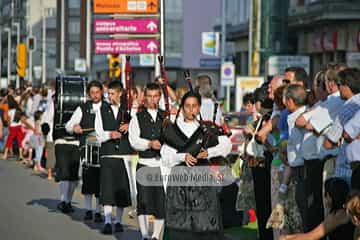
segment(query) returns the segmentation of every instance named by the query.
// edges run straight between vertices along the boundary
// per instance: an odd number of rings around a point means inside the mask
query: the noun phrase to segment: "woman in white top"
[[[211,240],[223,239],[223,229],[220,205],[218,196],[219,186],[209,185],[211,179],[217,179],[217,174],[214,170],[214,162],[219,162],[231,152],[231,143],[228,137],[219,130],[219,134],[207,131],[215,125],[205,125],[197,120],[200,113],[201,103],[201,98],[199,94],[192,92],[187,92],[182,99],[180,107],[182,112],[172,125],[168,126],[169,132],[165,127],[164,132],[164,143],[161,149],[161,154],[162,164],[168,167],[172,167],[171,173],[168,179],[166,195],[166,227],[169,235],[169,239],[176,240],[185,239],[189,240],[194,239],[199,240],[204,239]],[[202,182],[196,181],[192,183],[190,179],[193,173],[204,175],[210,180]],[[183,174],[187,175],[190,181],[182,182],[181,180],[177,182],[170,181]]]

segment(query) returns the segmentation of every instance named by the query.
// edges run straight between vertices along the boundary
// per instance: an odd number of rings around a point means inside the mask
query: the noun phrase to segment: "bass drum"
[[[62,76],[56,78],[56,90],[54,102],[55,107],[54,134],[61,136],[54,136],[54,140],[55,139],[66,136],[65,125],[66,123],[71,117],[76,108],[82,103],[86,102],[86,98],[87,96],[86,92],[87,80],[85,77],[77,76]]]

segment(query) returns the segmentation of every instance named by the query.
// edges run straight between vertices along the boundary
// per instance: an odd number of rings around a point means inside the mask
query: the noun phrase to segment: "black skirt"
[[[99,197],[100,189],[100,167],[96,167],[87,165],[88,164],[84,164],[82,167],[82,179],[83,181],[81,190],[82,194],[95,194],[96,197]]]
[[[55,154],[56,158],[55,169],[56,175],[55,180],[58,181],[77,181],[79,178],[80,154],[79,148],[77,145],[65,144],[56,144],[55,147]]]
[[[165,219],[165,195],[163,186],[149,186],[143,185],[137,182],[137,214],[140,215],[154,215],[156,219]],[[160,176],[161,172],[160,167],[149,167],[141,164],[137,164],[137,170],[143,167],[151,168],[151,173]]]
[[[120,207],[126,207],[131,206],[131,199],[129,183],[127,172],[122,158],[114,158],[102,157],[100,160],[100,203],[103,205],[108,205]]]

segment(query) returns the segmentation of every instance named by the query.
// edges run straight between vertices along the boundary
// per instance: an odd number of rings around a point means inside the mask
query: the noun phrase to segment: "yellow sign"
[[[248,92],[252,92],[257,88],[261,86],[264,82],[264,77],[241,76],[240,77],[239,75],[236,79],[236,109],[241,109],[242,105],[242,98],[244,94]]]
[[[27,59],[27,51],[26,44],[22,43],[17,46],[17,72],[18,76],[23,77],[27,76],[26,75]]]
[[[158,13],[159,9],[158,2],[158,0],[94,0],[94,13],[99,14],[108,14],[125,13],[129,14],[138,13],[148,13],[146,14],[154,13]]]
[[[245,78],[240,80],[240,84],[239,82],[241,88],[244,89],[255,89],[261,85],[263,81],[263,79],[259,79],[257,76],[257,78],[253,78],[249,77],[250,78]]]

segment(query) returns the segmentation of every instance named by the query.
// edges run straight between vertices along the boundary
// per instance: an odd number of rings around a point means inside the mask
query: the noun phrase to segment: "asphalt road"
[[[100,233],[103,224],[85,223],[82,221],[85,211],[83,208],[83,202],[81,194],[78,190],[75,193],[73,201],[75,212],[69,215],[65,215],[55,209],[59,202],[58,197],[58,186],[55,182],[47,180],[46,176],[41,176],[26,168],[22,165],[14,161],[4,160],[0,160],[0,240],[7,240],[84,240],[102,240],[119,239],[133,240],[142,239],[138,230],[136,221],[127,217],[127,211],[125,211],[123,222],[125,226],[125,232],[110,236],[105,236]]]
[[[132,219],[128,217],[129,208],[125,209],[123,217],[124,232],[109,236],[101,235],[102,223],[85,222],[82,220],[85,213],[85,209],[83,209],[83,198],[80,192],[80,188],[76,189],[72,204],[76,212],[66,215],[56,210],[56,207],[59,202],[59,197],[58,184],[47,179],[47,175],[38,174],[14,160],[0,160],[0,240],[94,240],[142,240],[141,235],[138,229],[138,224],[136,218]],[[231,236],[226,233],[226,239],[231,240],[240,240],[238,236]]]

